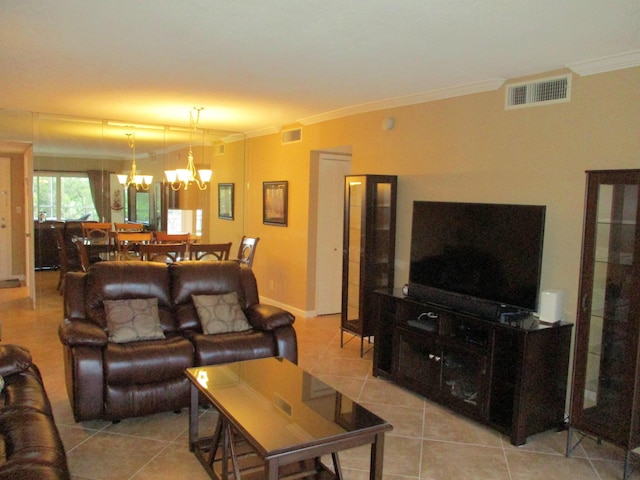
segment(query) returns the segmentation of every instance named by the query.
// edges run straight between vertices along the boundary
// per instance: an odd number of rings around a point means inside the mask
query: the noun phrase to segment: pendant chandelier
[[[152,175],[141,175],[137,173],[135,142],[135,132],[133,133],[126,133],[128,141],[128,145],[132,150],[132,163],[130,172],[128,175],[124,174],[117,175],[119,182],[126,190],[132,185],[135,186],[136,190],[149,190],[153,177]]]
[[[204,190],[208,187],[212,174],[212,170],[208,169],[201,169],[196,171],[192,149],[192,142],[193,134],[197,129],[200,116],[200,112],[205,108],[202,107],[194,107],[190,114],[190,123],[189,146],[188,161],[186,169],[166,170],[165,173],[166,179],[173,191],[177,191],[181,189],[187,190],[190,184],[195,184],[200,190]]]

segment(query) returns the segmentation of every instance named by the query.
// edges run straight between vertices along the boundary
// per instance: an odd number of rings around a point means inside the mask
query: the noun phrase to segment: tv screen
[[[468,296],[498,304],[534,311],[537,307],[541,268],[545,214],[545,206],[414,201],[413,210],[409,284],[416,291],[434,289],[438,292],[449,292],[457,295]]]

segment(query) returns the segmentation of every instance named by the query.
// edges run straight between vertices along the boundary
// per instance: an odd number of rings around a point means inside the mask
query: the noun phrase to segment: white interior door
[[[344,176],[350,174],[351,168],[351,155],[321,154],[319,160],[318,205],[316,276],[316,314],[321,315],[337,313],[341,312],[343,228],[344,206]]]
[[[0,157],[0,245],[4,246],[0,250],[0,280],[12,278],[12,262],[11,255],[12,251],[11,238],[11,187],[10,183],[11,177],[11,171],[10,158]]]

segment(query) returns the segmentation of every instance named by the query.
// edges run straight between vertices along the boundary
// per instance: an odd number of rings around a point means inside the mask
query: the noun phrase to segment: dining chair
[[[83,237],[88,241],[94,244],[102,243],[105,244],[109,244],[110,237],[110,233],[112,229],[111,223],[93,222],[82,222],[82,227]]]
[[[117,259],[122,261],[129,260],[140,260],[139,253],[139,245],[152,242],[153,236],[151,232],[116,232]]]
[[[183,243],[187,244],[191,243],[191,237],[190,233],[172,234],[166,232],[158,231],[154,233],[155,243]]]
[[[194,243],[189,245],[189,256],[191,260],[205,261],[228,260],[230,253],[232,243],[230,241],[229,243],[211,244]]]
[[[147,244],[140,244],[139,247],[140,259],[144,261],[148,261],[166,263],[173,263],[187,258],[187,243],[149,243]]]
[[[101,222],[82,222],[82,236],[84,237],[85,243],[94,246],[102,245],[108,257],[115,255],[116,251],[111,223]],[[94,252],[98,250],[98,248],[93,248]]]
[[[55,246],[58,253],[59,273],[59,280],[57,285],[57,289],[62,295],[64,287],[64,278],[67,272],[74,271],[81,271],[82,269],[79,260],[71,256],[64,239],[62,229],[54,229],[54,236],[56,244]]]
[[[258,243],[260,239],[259,237],[251,237],[243,236],[240,245],[238,253],[238,260],[242,263],[246,264],[251,269],[253,264],[256,248]]]
[[[80,238],[76,238],[74,242],[77,249],[80,263],[81,271],[87,272],[91,264],[84,240]]]
[[[114,230],[117,232],[140,232],[144,231],[144,224],[140,223],[114,223]]]

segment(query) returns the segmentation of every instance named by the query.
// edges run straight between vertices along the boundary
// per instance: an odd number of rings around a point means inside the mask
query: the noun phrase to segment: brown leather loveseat
[[[279,308],[259,303],[257,284],[252,270],[236,261],[185,261],[168,265],[152,262],[109,262],[96,263],[86,273],[76,272],[67,274],[64,293],[64,319],[59,328],[59,337],[63,345],[67,390],[76,422],[94,419],[116,420],[187,407],[189,402],[189,385],[183,370],[189,367],[279,355],[297,363],[297,343],[293,315]],[[236,315],[230,323],[220,323],[217,317],[220,311]],[[237,318],[237,304],[244,314]],[[211,333],[204,333],[203,324]],[[213,314],[213,323],[207,323]]]
[[[32,362],[29,351],[16,345],[0,345],[0,375],[4,384],[1,395],[0,418],[0,441],[3,446],[3,458],[0,462],[0,480],[9,479],[40,480],[64,480],[70,478],[65,451],[59,433],[55,424],[49,400],[43,385],[39,370]]]

